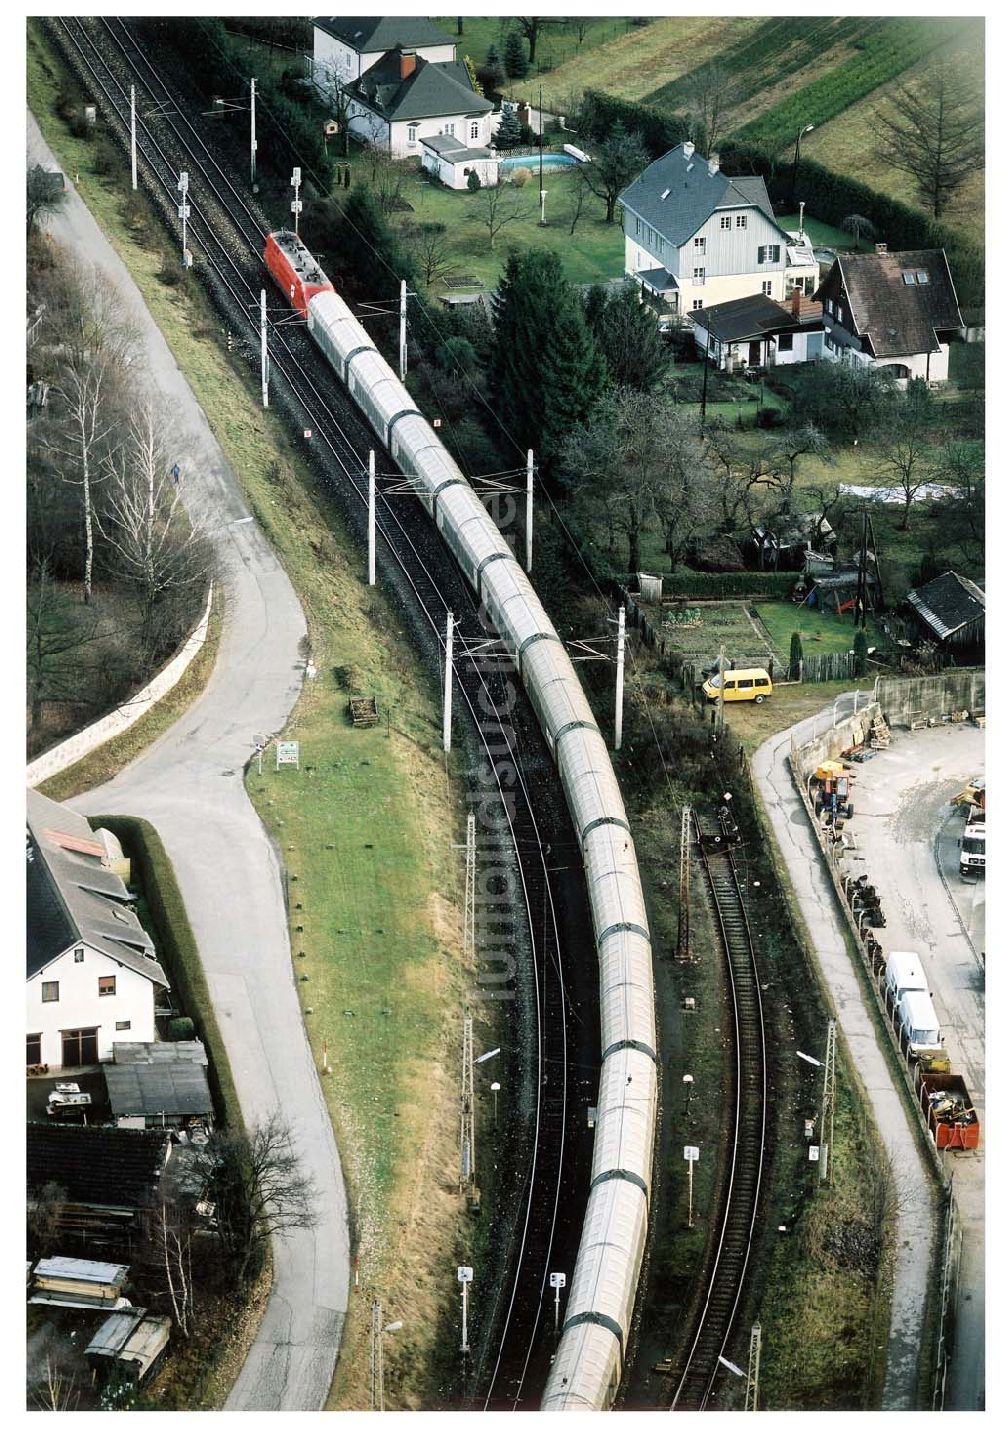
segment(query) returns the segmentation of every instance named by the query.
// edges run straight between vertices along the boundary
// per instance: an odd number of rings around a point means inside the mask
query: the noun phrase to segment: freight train
[[[657,1103],[657,1057],[651,942],[633,840],[609,754],[571,662],[532,585],[482,503],[403,385],[300,239],[288,230],[269,234],[263,260],[282,292],[306,319],[312,338],[411,484],[490,619],[516,669],[541,726],[563,785],[583,859],[599,965],[602,1057],[595,1142],[587,1210],[560,1339],[543,1395],[542,1410],[608,1408],[620,1383],[647,1232]]]

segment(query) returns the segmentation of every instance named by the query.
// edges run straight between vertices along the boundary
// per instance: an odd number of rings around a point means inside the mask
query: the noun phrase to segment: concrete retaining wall
[[[90,726],[50,749],[27,766],[26,783],[33,788],[72,765],[111,739],[126,731],[151,709],[177,684],[205,642],[213,598],[213,588],[210,584],[204,613],[181,650],[153,679],[148,685],[121,706]]]
[[[971,715],[982,715],[985,711],[985,669],[981,668],[953,668],[933,676],[912,678],[878,678],[876,694],[888,724],[907,725],[912,718],[940,719],[956,710],[966,709]]]

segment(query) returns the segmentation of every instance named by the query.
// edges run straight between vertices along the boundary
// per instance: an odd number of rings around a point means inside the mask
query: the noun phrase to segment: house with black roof
[[[824,329],[821,305],[803,299],[797,289],[791,299],[782,304],[763,294],[755,294],[690,312],[687,316],[697,345],[721,368],[730,371],[820,360],[824,355]]]
[[[625,272],[640,284],[644,301],[668,318],[756,294],[783,301],[795,288],[810,296],[819,280],[819,266],[805,231],[790,236],[777,223],[763,179],[757,176],[732,178],[721,172],[718,155],[699,156],[689,140],[652,162],[620,195],[625,235]]]
[[[824,311],[826,357],[858,367],[873,365],[886,368],[900,381],[919,377],[932,384],[948,380],[949,344],[959,337],[964,324],[944,250],[890,251],[881,243],[872,254],[840,254],[815,294]]]
[[[914,634],[920,639],[931,639],[957,659],[964,660],[982,658],[985,639],[985,592],[974,581],[950,570],[907,594],[906,603],[913,617]]]
[[[473,150],[488,146],[493,134],[493,104],[476,91],[463,60],[456,59],[456,44],[428,20],[417,16],[315,18],[314,23],[313,77],[321,92],[341,94],[350,134],[388,150],[395,158],[422,157],[421,140],[444,135]]]
[[[134,912],[134,901],[120,875],[111,867],[118,861],[106,831],[92,831],[85,818],[34,791],[28,790],[26,842],[27,1066],[77,1068],[111,1059],[114,1042],[154,1040],[156,990],[169,987],[151,939]]]

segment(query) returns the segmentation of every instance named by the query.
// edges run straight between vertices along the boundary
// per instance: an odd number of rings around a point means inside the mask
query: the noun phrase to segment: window
[[[929,282],[929,275],[924,271],[918,271],[916,274],[917,285],[927,285]]]
[[[762,245],[757,247],[757,262],[760,263],[780,261],[780,245]]]
[[[479,125],[478,121],[471,121],[469,129],[469,135],[470,141],[477,141],[479,138]]]
[[[737,684],[737,688],[741,690],[748,689],[752,689],[754,683],[752,678],[738,680]]]
[[[720,229],[723,231],[729,231],[732,227],[732,216],[726,216],[720,217]]]
[[[417,124],[409,124],[407,127],[407,140],[408,144],[412,145],[416,144],[418,128]]]
[[[914,286],[916,282],[916,275],[912,272],[903,272],[902,277],[904,285],[909,286]]]
[[[97,1027],[87,1029],[65,1030],[62,1033],[62,1056],[61,1063],[63,1067],[77,1067],[98,1062],[98,1052]]]
[[[26,1038],[26,1065],[31,1066],[36,1065],[41,1063],[41,1033],[28,1034]]]
[[[755,687],[766,687],[769,683],[769,678],[765,677],[758,678],[755,678],[753,683]]]
[[[84,962],[84,948],[78,948],[74,950],[74,963],[80,963]]]
[[[771,296],[772,290],[772,280],[764,280],[762,283],[762,293],[766,296]]]
[[[704,255],[706,251],[706,238],[703,236],[694,238],[694,253]]]
[[[130,1020],[126,1020],[122,1021],[117,1021],[115,1025],[116,1031],[126,1031],[130,1030],[131,1026]]]
[[[792,351],[794,346],[794,334],[780,334],[778,337],[778,350],[784,352]]]
[[[693,270],[693,283],[703,285],[705,282],[705,267],[695,267]]]
[[[738,229],[747,229],[748,216],[745,214],[737,214],[735,218],[735,227]]]
[[[837,323],[842,323],[843,319],[843,310],[839,304],[834,306],[835,315]]]
[[[704,301],[701,299],[694,299],[692,302],[692,310],[698,310],[702,309],[704,305]]]
[[[455,126],[454,122],[446,122],[443,127],[443,135],[454,137],[455,131]]]
[[[113,996],[116,992],[116,976],[99,976],[98,983],[98,990],[99,996]]]
[[[58,981],[42,982],[42,1002],[57,1002],[59,999],[59,985]]]

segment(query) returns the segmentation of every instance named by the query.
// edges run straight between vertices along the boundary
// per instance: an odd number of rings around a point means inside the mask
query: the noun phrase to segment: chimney
[[[710,175],[714,175],[719,169],[719,153],[713,152],[708,155],[708,171]]]
[[[802,290],[798,288],[793,288],[791,296],[791,311],[793,316],[798,320],[800,316],[802,294]]]
[[[415,51],[400,51],[400,80],[403,81],[410,77],[416,70],[416,55]]]
[[[884,243],[875,243],[875,252],[876,256],[886,256],[887,252],[887,245]]]
[[[689,139],[683,143],[682,147],[683,153],[685,159],[690,159],[695,151],[695,144]]]

